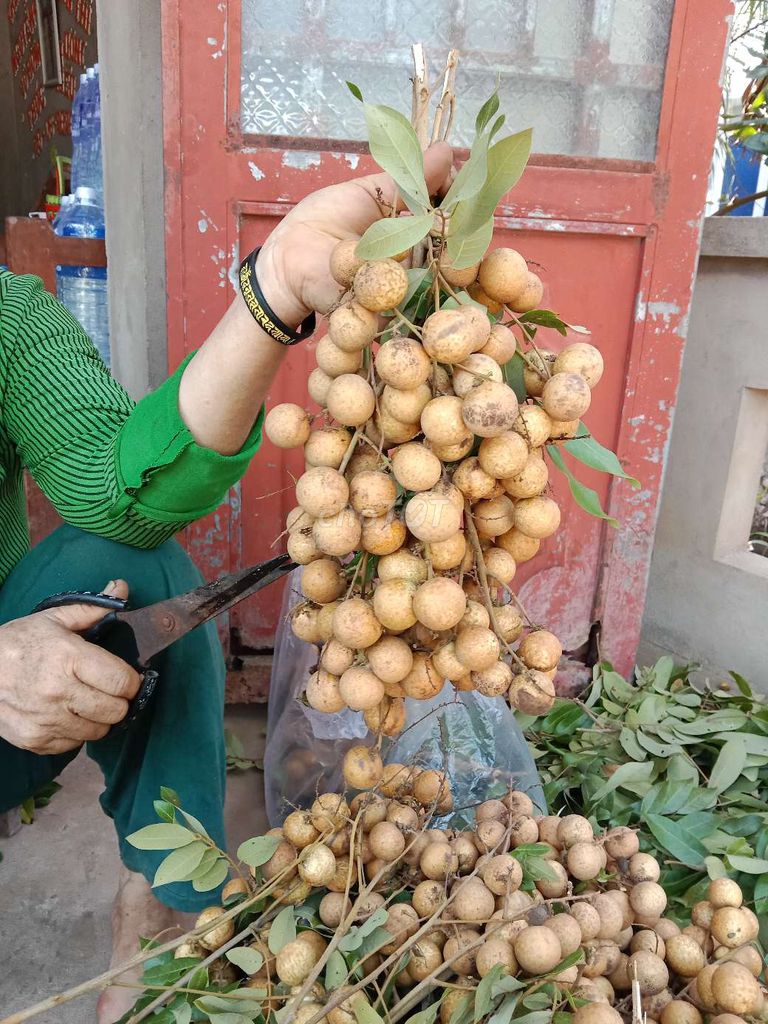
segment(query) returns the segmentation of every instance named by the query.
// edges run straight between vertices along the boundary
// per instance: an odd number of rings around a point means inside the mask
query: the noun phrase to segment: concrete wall
[[[639,660],[644,664],[666,652],[681,660],[700,663],[705,675],[717,678],[734,668],[755,686],[768,693],[768,558],[748,551],[747,543],[768,444],[768,221],[763,218],[711,218],[705,223],[676,413],[655,541]]]
[[[0,11],[0,84],[0,233],[5,216],[17,211],[16,207],[18,186],[18,153],[17,130],[14,97],[14,86],[11,65],[10,37],[4,12]]]
[[[113,373],[136,399],[167,376],[165,265],[164,251],[162,94],[160,4],[157,0],[133,0],[129,3],[116,3],[112,0],[97,0],[98,20],[98,40],[102,86],[105,195],[110,293],[110,326]]]

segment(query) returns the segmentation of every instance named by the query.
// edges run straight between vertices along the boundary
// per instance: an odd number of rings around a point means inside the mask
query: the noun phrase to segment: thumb
[[[438,142],[424,150],[424,171],[428,196],[436,195],[447,189],[450,184],[453,161],[453,150],[446,142]],[[354,185],[363,186],[380,206],[382,198],[385,203],[390,203],[397,194],[397,209],[403,211],[406,207],[391,176],[383,172],[354,179]]]
[[[75,632],[80,632],[89,628],[97,623],[104,617],[108,610],[101,607],[85,604],[71,604],[48,610],[45,614],[68,630]],[[128,595],[128,587],[124,580],[113,580],[108,583],[102,591],[103,595],[126,599]]]

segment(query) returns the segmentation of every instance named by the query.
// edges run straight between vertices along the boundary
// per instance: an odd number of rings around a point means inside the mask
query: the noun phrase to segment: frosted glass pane
[[[533,125],[535,152],[651,161],[654,157],[668,38],[674,0],[431,0],[377,0],[376,4],[350,0],[242,0],[242,42],[241,125],[244,133],[331,140],[364,140],[365,132],[360,106],[346,89],[347,79],[359,85],[365,96],[406,111],[410,104],[410,44],[423,39],[436,66],[453,46],[461,52],[457,84],[460,98],[451,142],[467,146],[472,140],[474,115],[499,78],[502,102],[511,130]]]

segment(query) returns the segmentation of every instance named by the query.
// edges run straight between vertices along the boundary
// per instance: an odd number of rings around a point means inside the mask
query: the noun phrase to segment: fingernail
[[[111,580],[106,586],[103,590],[104,595],[110,595],[115,592],[116,586],[116,580]]]

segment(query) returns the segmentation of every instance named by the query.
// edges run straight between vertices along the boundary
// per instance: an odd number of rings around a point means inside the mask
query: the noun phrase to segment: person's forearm
[[[271,384],[287,351],[286,347],[271,339],[257,324],[239,293],[227,312],[186,368],[179,385],[179,410],[183,420],[198,444],[224,455],[232,455],[239,451],[248,437]]]

